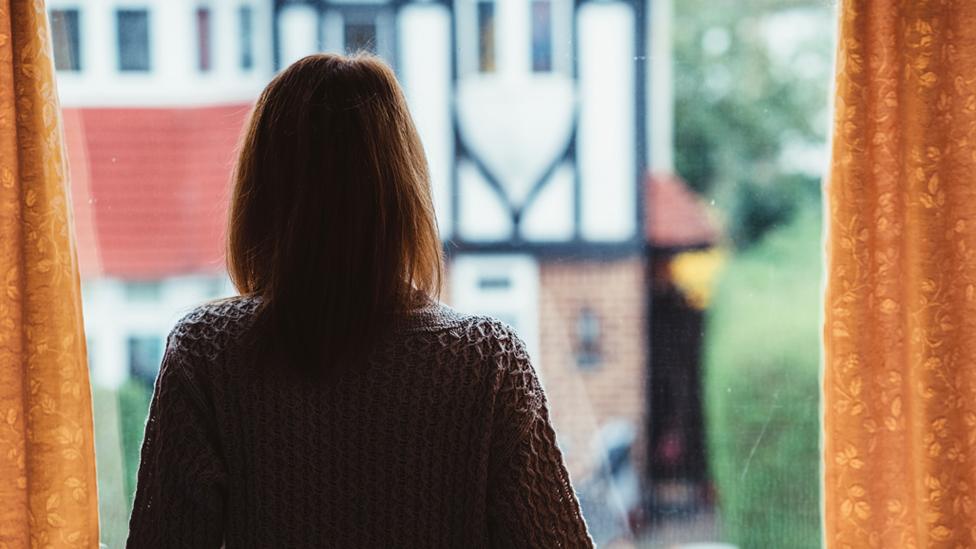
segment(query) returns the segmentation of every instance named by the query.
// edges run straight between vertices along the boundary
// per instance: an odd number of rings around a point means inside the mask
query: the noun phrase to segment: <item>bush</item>
[[[709,464],[717,487],[721,521],[726,539],[744,549],[763,549],[771,547],[820,548],[819,357],[821,250],[819,211],[800,211],[790,225],[773,230],[755,246],[735,257],[724,273],[708,316],[705,352],[705,399]]]
[[[764,183],[754,180],[738,183],[730,188],[725,199],[719,199],[728,210],[727,232],[735,248],[743,250],[761,241],[767,233],[790,222],[798,213],[814,203],[819,204],[819,180],[800,174],[780,175],[773,180]]]

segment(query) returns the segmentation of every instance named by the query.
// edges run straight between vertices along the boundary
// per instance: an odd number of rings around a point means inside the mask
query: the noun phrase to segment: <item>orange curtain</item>
[[[66,166],[44,2],[39,0],[0,0],[0,548],[53,547],[98,547],[98,520],[91,402],[81,310],[78,270],[73,240]]]
[[[829,548],[976,548],[976,3],[971,0],[846,0],[841,7],[832,169],[828,189],[828,274],[825,309],[824,423],[826,540]]]

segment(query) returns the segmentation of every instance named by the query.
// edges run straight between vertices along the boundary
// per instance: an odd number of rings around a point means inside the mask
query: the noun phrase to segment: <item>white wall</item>
[[[504,189],[505,199],[500,199],[471,165],[463,164],[459,170],[460,204],[460,236],[468,240],[501,240],[515,235],[501,218],[507,202],[519,207],[524,206],[534,185],[566,149],[572,136],[577,97],[571,73],[572,0],[552,0],[552,72],[532,72],[531,3],[524,0],[495,0],[495,71],[479,73],[478,60],[479,41],[475,0],[456,0],[457,67],[459,78],[455,100],[461,138],[468,150],[479,158]],[[548,183],[554,187],[541,192],[527,213],[529,225],[522,227],[521,236],[531,240],[567,240],[572,237],[572,174],[558,169]]]
[[[524,0],[496,0],[496,71],[485,73],[478,72],[478,33],[475,0],[456,0],[459,80],[455,100],[462,140],[503,186],[508,202],[522,207],[533,185],[566,148],[573,133],[574,114],[578,112],[576,148],[580,183],[581,237],[594,242],[624,242],[636,237],[637,188],[636,60],[648,52],[635,52],[636,13],[629,1],[587,2],[581,6],[576,20],[578,81],[571,79],[572,2],[565,0],[553,0],[554,71],[534,74],[531,65],[531,4]],[[524,211],[521,235],[528,241],[556,242],[572,239],[573,172],[558,168],[534,202]],[[460,235],[467,240],[501,240],[512,233],[503,231],[498,211],[505,205],[484,183],[480,175],[463,165],[459,173],[461,193]],[[661,110],[671,101],[669,96],[661,95],[656,104]],[[662,163],[671,161],[661,152]]]
[[[441,238],[451,238],[454,228],[451,224],[451,183],[453,179],[454,147],[452,113],[450,14],[445,7],[435,4],[405,6],[400,14],[398,27],[400,60],[399,73],[408,103],[427,155],[433,195]],[[416,40],[417,36],[423,36],[424,40]]]
[[[635,15],[631,6],[622,2],[586,3],[579,12],[579,85],[581,106],[578,133],[578,157],[582,188],[582,231],[584,238],[594,241],[620,241],[636,236],[636,102],[634,97],[635,69]]]

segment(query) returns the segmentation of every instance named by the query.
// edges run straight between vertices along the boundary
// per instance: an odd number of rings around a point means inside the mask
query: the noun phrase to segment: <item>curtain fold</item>
[[[42,0],[0,0],[0,548],[98,546],[98,520],[91,402],[82,319],[78,268],[73,239],[66,164],[45,7]]]
[[[976,546],[976,3],[969,0],[846,0],[841,5],[832,166],[826,197],[828,219],[824,385],[825,537],[829,548],[951,548]]]

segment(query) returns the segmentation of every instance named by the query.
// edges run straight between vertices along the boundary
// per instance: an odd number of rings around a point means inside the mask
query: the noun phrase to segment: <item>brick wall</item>
[[[638,257],[610,261],[545,261],[540,264],[539,313],[540,331],[540,356],[536,359],[549,398],[554,422],[573,477],[584,478],[594,465],[594,441],[599,429],[609,421],[623,419],[636,426],[639,438],[636,449],[640,455],[644,432],[647,341],[645,314],[647,293],[644,261]],[[583,308],[589,308],[599,320],[600,331],[599,362],[582,367],[577,360],[577,320]]]

